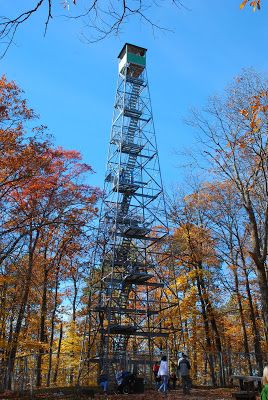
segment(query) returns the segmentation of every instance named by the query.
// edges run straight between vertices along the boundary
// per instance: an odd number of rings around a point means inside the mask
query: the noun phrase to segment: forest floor
[[[167,395],[161,394],[155,391],[146,391],[142,394],[117,395],[105,396],[110,400],[163,400],[163,399],[170,400],[204,400],[208,399],[213,400],[227,400],[232,398],[232,392],[236,390],[232,389],[220,388],[215,389],[199,388],[193,388],[190,395],[184,395],[181,389],[169,391]],[[103,396],[104,395],[97,395],[94,397],[101,400],[106,398]]]
[[[168,392],[166,396],[165,395],[152,390],[147,390],[141,394],[127,394],[121,395],[117,394],[105,395],[99,393],[95,393],[94,400],[165,400],[228,400],[232,398],[232,392],[236,391],[235,387],[231,389],[223,388],[210,389],[205,387],[203,388],[193,388],[190,395],[184,395],[181,389],[173,390]],[[32,397],[26,396],[17,395],[11,392],[5,393],[0,393],[0,400],[34,399],[38,400],[57,399],[65,399],[74,400],[85,399],[89,400],[94,398],[89,395],[81,395],[83,396],[68,394],[67,396],[60,393],[46,393],[36,395]]]

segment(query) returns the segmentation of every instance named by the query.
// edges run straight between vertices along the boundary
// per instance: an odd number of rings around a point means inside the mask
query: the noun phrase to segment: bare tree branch
[[[87,31],[82,33],[82,37],[89,43],[93,43],[102,40],[111,35],[118,35],[123,25],[129,18],[137,17],[151,27],[153,31],[158,30],[163,30],[168,31],[170,30],[161,26],[156,22],[152,20],[149,15],[150,10],[159,6],[155,0],[125,0],[104,2],[101,0],[86,0],[87,5],[84,11],[74,15],[63,14],[58,16],[74,20],[81,19]],[[5,16],[0,17],[0,43],[3,47],[2,55],[0,53],[0,58],[3,58],[14,41],[18,28],[30,19],[37,12],[45,7],[47,8],[46,15],[44,22],[44,36],[46,35],[49,23],[55,12],[56,0],[36,0],[36,5],[29,9],[25,8],[23,12],[12,18]],[[63,7],[70,9],[69,5],[69,1],[75,6],[78,2],[74,0],[70,0],[65,0]],[[171,0],[172,5],[179,8],[183,5],[180,0]]]

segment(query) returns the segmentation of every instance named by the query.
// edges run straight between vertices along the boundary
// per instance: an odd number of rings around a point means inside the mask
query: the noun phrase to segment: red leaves
[[[22,91],[18,88],[14,82],[8,82],[3,76],[0,81],[0,117],[2,112],[5,118],[0,119],[0,165],[1,199],[8,211],[6,220],[2,228],[8,230],[12,224],[12,230],[20,229],[35,218],[36,225],[45,225],[53,221],[62,224],[75,226],[84,225],[96,214],[96,203],[100,195],[99,191],[82,182],[82,175],[93,172],[90,166],[81,162],[81,155],[78,151],[55,148],[44,136],[45,127],[42,126],[32,129],[32,136],[26,135],[26,123],[35,116],[33,110],[28,108],[25,100],[21,98]],[[45,214],[46,218],[42,220]]]
[[[27,119],[32,119],[36,117],[32,109],[28,108],[25,100],[21,99],[22,91],[13,81],[8,82],[4,74],[0,79],[0,102],[1,106],[0,115],[0,123],[4,120],[12,121],[16,116],[20,121],[22,118]]]

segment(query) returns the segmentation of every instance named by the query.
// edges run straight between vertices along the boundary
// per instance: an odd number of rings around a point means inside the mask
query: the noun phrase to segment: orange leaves
[[[54,154],[60,157],[64,156],[66,159],[73,160],[71,159],[81,160],[81,155],[78,151],[74,150],[64,150],[63,148],[59,147],[55,150],[54,149]]]
[[[10,276],[4,276],[0,275],[0,287],[5,285],[8,284],[12,283],[15,280]]]
[[[253,132],[254,133],[258,132],[262,124],[262,115],[266,116],[266,115],[268,111],[268,92],[266,91],[262,91],[257,94],[258,95],[252,96],[250,103],[250,108],[248,109],[244,109],[240,110],[240,114],[247,120],[249,120],[250,126]]]
[[[260,10],[260,8],[261,0],[256,0],[258,1],[251,1],[250,6],[252,6],[254,11],[256,10],[256,8]]]
[[[240,149],[245,149],[246,147],[246,143],[242,141],[240,141],[239,145]]]
[[[248,110],[244,109],[242,109],[241,111],[240,109],[240,114],[244,116],[246,118],[248,118],[249,114]]]
[[[256,9],[260,10],[261,4],[261,0],[251,1],[249,0],[243,0],[241,4],[240,5],[240,9],[243,9],[247,3],[249,3],[252,8],[253,6],[253,11],[257,10]],[[250,1],[250,4],[249,2]]]

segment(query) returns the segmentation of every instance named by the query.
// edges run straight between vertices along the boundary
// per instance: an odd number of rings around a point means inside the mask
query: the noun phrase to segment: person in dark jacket
[[[108,389],[108,375],[103,371],[105,370],[102,370],[98,379],[98,383],[101,388],[102,388],[104,393],[106,394]]]
[[[180,359],[178,361],[178,373],[180,374],[182,381],[182,386],[184,395],[185,394],[189,394],[190,392],[191,385],[190,370],[191,368],[190,363],[186,354],[184,353],[182,353],[182,355]]]
[[[176,372],[176,366],[173,362],[171,365],[171,372],[169,378],[169,383],[170,389],[171,387],[174,391],[176,388],[177,375]]]

